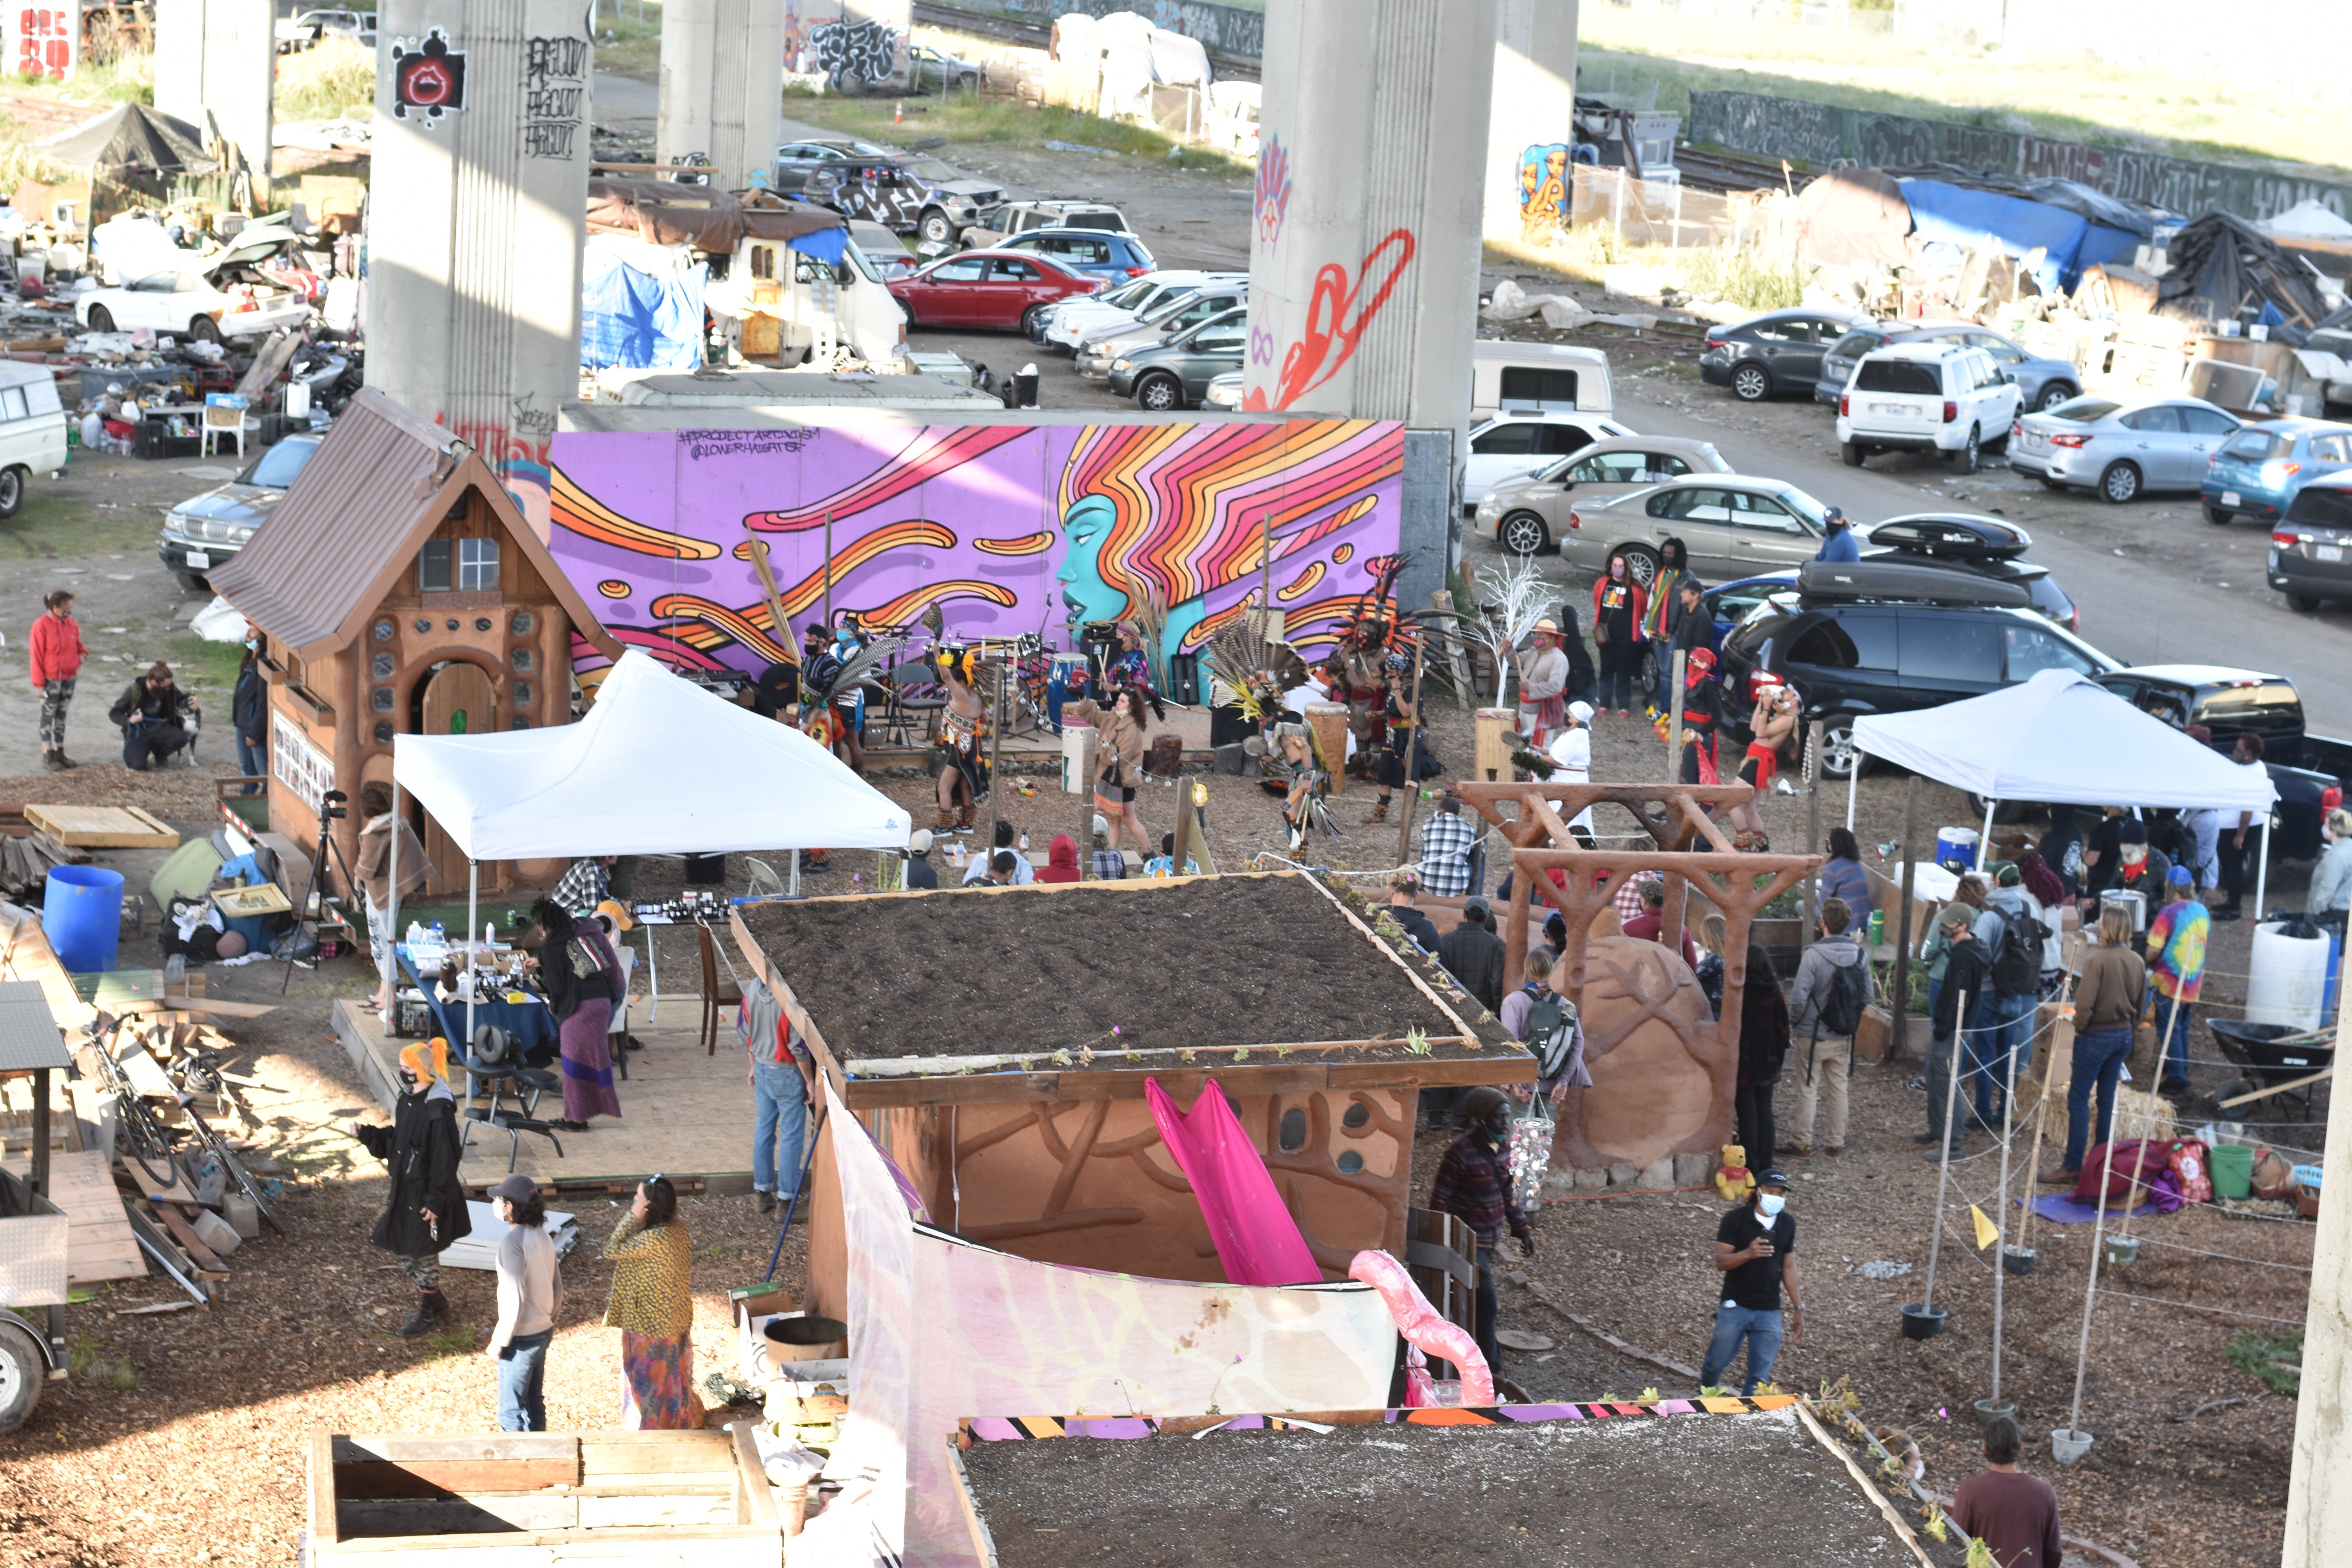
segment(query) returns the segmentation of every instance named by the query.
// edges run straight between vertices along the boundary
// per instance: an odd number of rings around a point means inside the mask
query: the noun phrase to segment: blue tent
[[[703,363],[704,291],[709,268],[699,261],[660,277],[629,267],[612,248],[591,243],[583,250],[581,346],[581,364],[594,370],[607,367],[696,370]]]
[[[2012,258],[2021,258],[2038,247],[2046,252],[2033,276],[2045,295],[2072,290],[2085,265],[2132,257],[2137,239],[2126,232],[2095,224],[2082,215],[2041,202],[1927,180],[1907,179],[1899,182],[1911,211],[1916,233],[1924,244],[1949,244],[1965,248],[1993,247]]]

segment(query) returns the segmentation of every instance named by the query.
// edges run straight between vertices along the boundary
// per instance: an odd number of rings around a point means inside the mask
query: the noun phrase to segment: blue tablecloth
[[[527,993],[527,1001],[515,1005],[501,998],[476,1003],[473,1009],[476,1026],[487,1025],[505,1029],[531,1066],[543,1067],[556,1058],[560,1027],[543,1001]],[[403,975],[421,991],[436,1021],[435,1029],[451,1043],[452,1066],[461,1064],[465,1054],[460,1044],[467,1039],[467,1006],[463,1002],[446,1005],[437,1000],[431,986],[423,983],[404,944],[394,945]]]

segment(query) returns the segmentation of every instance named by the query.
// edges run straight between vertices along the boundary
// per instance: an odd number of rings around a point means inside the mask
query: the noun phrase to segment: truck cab
[[[2320,793],[2352,777],[2352,742],[2311,734],[2306,728],[2299,693],[2290,678],[2233,668],[2196,665],[2159,665],[2128,668],[2095,678],[2099,683],[2141,710],[2178,728],[2205,727],[2214,750],[2231,753],[2242,736],[2252,735],[2263,742],[2263,760],[2279,793],[2273,842],[2273,853],[2284,858],[2310,859],[2320,851]]]

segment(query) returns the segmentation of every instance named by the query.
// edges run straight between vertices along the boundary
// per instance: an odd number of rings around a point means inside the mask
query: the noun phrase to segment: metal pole
[[[465,937],[467,955],[467,1037],[460,1052],[461,1058],[470,1048],[475,1031],[476,960],[477,955],[473,932],[477,913],[478,893],[478,861],[468,856],[468,913]]]
[[[2105,1143],[2084,1307],[2078,1343],[2078,1363],[2068,1429],[2071,1435],[2080,1432],[2080,1420],[2087,1357],[2087,1344],[2097,1289],[2097,1280],[2103,1248],[2104,1223],[2109,1188],[2112,1178],[2115,1131],[2112,1121]],[[2091,1109],[2094,1129],[2096,1125],[2096,1087],[2095,1083]]]
[[[823,584],[823,612],[824,623],[824,636],[829,645],[833,637],[832,577],[833,544],[833,513],[829,509],[824,515]],[[787,628],[779,627],[780,641]]]
[[[1983,826],[1980,833],[1975,869],[1981,873],[1988,862],[1990,833],[1995,812],[1999,802],[1988,799]]]
[[[1853,753],[1849,774],[1849,796],[1845,821],[1845,825],[1849,831],[1853,829],[1855,819],[1858,793],[1858,783],[1861,765],[1861,753],[1857,745]]]
[[[388,904],[384,939],[384,958],[378,971],[386,1004],[380,1016],[381,1033],[387,1038],[396,1035],[398,963],[395,945],[399,940],[397,915],[400,899],[399,865],[400,788],[395,775],[392,783],[393,805],[388,859]],[[363,890],[361,900],[363,915],[366,902]]]
[[[2265,904],[2267,864],[2273,813],[2266,812],[2263,822],[2257,871],[2256,904],[2253,920],[2258,924],[2263,921]]]
[[[1930,1255],[1922,1308],[1931,1308],[1939,1255],[1946,1197],[1948,1188],[1951,1151],[1954,1140],[1958,1068],[1966,1041],[1969,994],[1963,991],[1958,996],[1953,1047],[1953,1059],[1948,1073],[1948,1089],[1945,1122],[1940,1150],[1938,1192],[1934,1215]]]
[[[1821,849],[1820,797],[1821,766],[1820,760],[1825,728],[1824,721],[1818,719],[1811,722],[1807,752],[1806,787],[1808,813],[1808,854],[1818,855]],[[1803,921],[1800,937],[1801,953],[1811,945],[1817,931],[1820,910],[1818,872],[1803,883]]]
[[[790,852],[788,896],[797,897],[799,893],[801,868],[799,848],[794,847]]]
[[[2001,1359],[2003,1325],[2003,1283],[2006,1273],[2006,1232],[2009,1201],[2010,1154],[2014,1117],[2017,1052],[2012,1046],[2008,1059],[2000,1182],[1999,1221],[1997,1225],[1994,1315],[1991,1369],[1991,1398],[1997,1405],[2000,1398]]]
[[[1910,966],[1916,866],[1913,846],[1915,841],[1919,776],[1914,773],[1906,784],[1904,833],[1899,848],[1904,858],[1901,882],[1901,900],[1897,921],[1897,950],[1893,967],[1890,1056],[1899,1060],[1907,1046],[1907,992]]]
[[[656,954],[655,930],[650,922],[644,924],[650,987],[650,1002],[648,1011],[648,1024],[657,1020],[659,995],[657,964]]]
[[[988,796],[991,807],[990,829],[985,853],[992,857],[996,826],[1001,815],[1001,765],[1003,735],[1005,725],[1005,669],[1001,658],[996,665],[996,701],[991,734],[991,756]]]

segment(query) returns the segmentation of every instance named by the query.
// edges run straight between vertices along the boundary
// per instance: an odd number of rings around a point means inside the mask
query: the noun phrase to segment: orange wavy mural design
[[[1344,564],[1351,559],[1354,553],[1355,548],[1352,542],[1344,542],[1334,547],[1330,556],[1334,563]]]
[[[720,555],[719,547],[708,542],[668,532],[630,521],[586,494],[559,468],[551,470],[551,521],[578,534],[634,553],[683,560],[711,560]]]
[[[1042,531],[1024,536],[1004,539],[980,539],[972,542],[975,549],[989,554],[1010,557],[1025,556],[1042,553],[1049,547],[1054,536],[1050,531]]]
[[[1311,590],[1326,575],[1326,565],[1320,561],[1309,563],[1308,567],[1288,584],[1277,590],[1276,595],[1277,600],[1286,605]]]
[[[860,613],[861,622],[873,626],[902,626],[910,625],[933,603],[942,604],[954,599],[979,599],[1006,609],[1018,604],[1018,595],[1012,590],[996,584],[969,579],[929,584]]]
[[[609,599],[619,600],[628,598],[634,591],[632,585],[626,582],[615,579],[607,579],[597,584],[597,590],[600,595]]]

